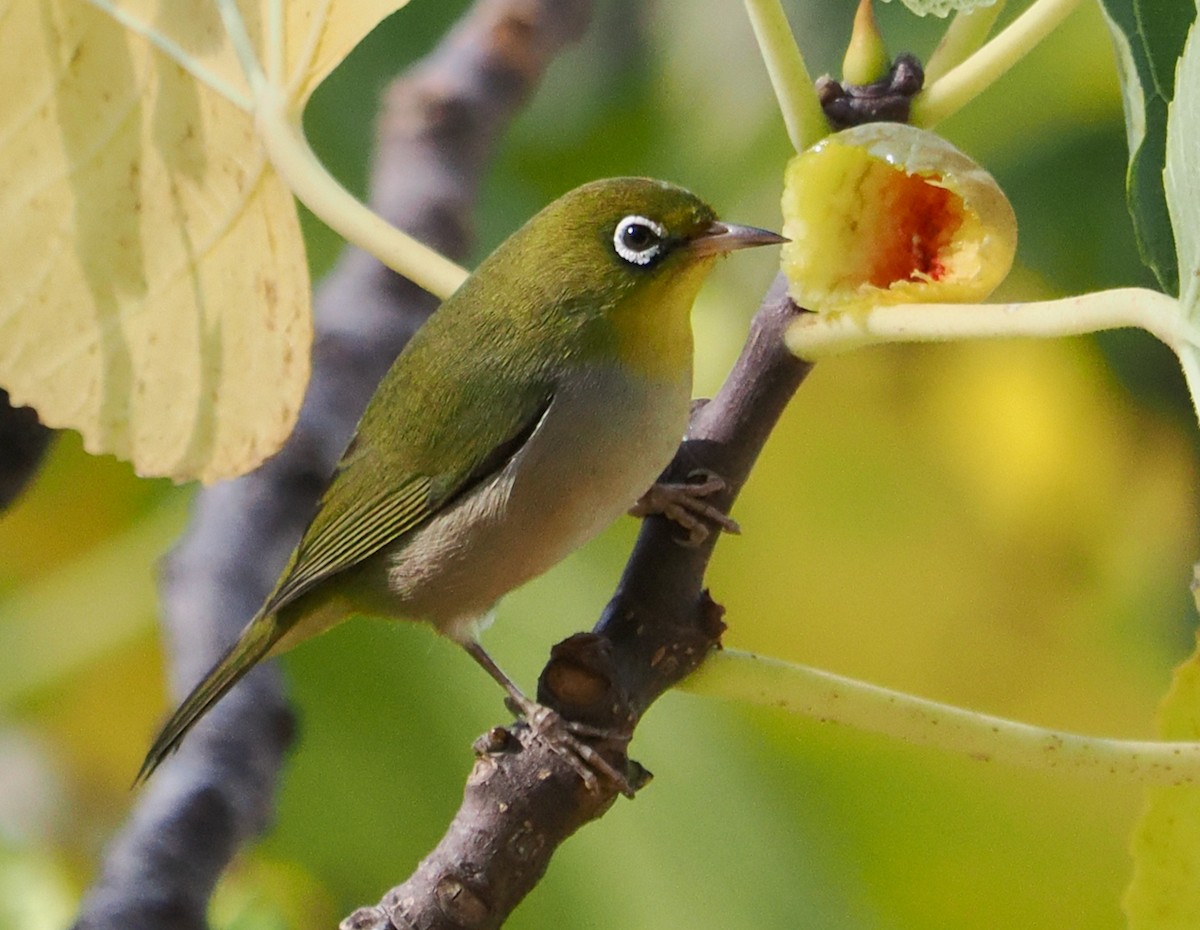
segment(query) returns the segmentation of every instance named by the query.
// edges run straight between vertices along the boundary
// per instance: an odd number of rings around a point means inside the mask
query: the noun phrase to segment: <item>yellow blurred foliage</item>
[[[1128,616],[1132,605],[1157,602],[1177,614],[1191,552],[1199,548],[1191,450],[1170,425],[1127,407],[1085,342],[1026,342],[876,350],[819,364],[775,437],[736,513],[747,535],[720,548],[712,576],[714,594],[730,608],[731,643],[983,709],[1053,725],[1144,732],[1152,706],[1131,670],[1161,661],[1152,641],[1175,621],[1175,615]],[[1135,624],[1143,624],[1149,656],[1112,651]]]

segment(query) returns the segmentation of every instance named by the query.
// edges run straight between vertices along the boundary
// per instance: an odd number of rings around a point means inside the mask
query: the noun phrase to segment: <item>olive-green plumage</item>
[[[204,713],[260,659],[278,653],[356,613],[426,621],[459,642],[472,643],[500,596],[543,572],[625,512],[668,462],[687,423],[692,365],[690,306],[715,256],[734,249],[783,241],[767,231],[719,223],[710,207],[683,189],[644,178],[595,181],[551,203],[495,250],[412,338],[372,397],[314,516],[275,588],[237,641],[170,718],[147,755],[138,778],[146,778]]]

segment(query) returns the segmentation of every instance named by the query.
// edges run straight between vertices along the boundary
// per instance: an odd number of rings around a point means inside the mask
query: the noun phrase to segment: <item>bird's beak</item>
[[[721,254],[744,248],[780,244],[790,240],[771,231],[754,227],[715,221],[688,243],[688,249],[694,256],[705,256]]]

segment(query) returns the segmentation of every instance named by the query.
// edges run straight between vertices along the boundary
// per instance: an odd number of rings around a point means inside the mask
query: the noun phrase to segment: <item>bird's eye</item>
[[[638,215],[631,215],[622,219],[616,226],[613,238],[614,246],[619,256],[629,263],[640,266],[647,266],[661,255],[667,233],[662,225],[654,221]]]

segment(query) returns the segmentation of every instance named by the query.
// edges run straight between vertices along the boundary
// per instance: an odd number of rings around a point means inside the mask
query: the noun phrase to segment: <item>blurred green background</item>
[[[785,416],[735,511],[745,535],[721,540],[709,580],[731,626],[725,642],[958,704],[1059,729],[1146,738],[1173,665],[1190,650],[1195,622],[1187,586],[1199,548],[1196,426],[1170,355],[1145,335],[1122,333],[1095,339],[873,349],[819,364]],[[1117,928],[1140,789],[1123,783],[1001,768],[771,712],[668,694],[640,727],[632,754],[657,774],[651,787],[569,841],[509,927],[534,928]],[[191,489],[136,479],[122,463],[85,456],[75,435],[62,436],[38,481],[0,524],[0,928],[65,927],[109,837],[131,805],[130,781],[167,704],[155,620],[155,561],[181,527]],[[475,735],[505,718],[496,688],[454,647],[426,630],[359,621],[285,658],[302,725],[271,834],[238,860],[214,902],[214,924],[233,928],[325,928],[407,876],[456,810]],[[480,256],[546,201],[587,178],[626,173],[660,175],[695,189],[732,220],[777,227],[781,175],[790,150],[741,5],[727,0],[654,5],[601,1],[587,41],[563,56],[509,136],[489,177],[478,223]],[[992,171],[1011,197],[1022,225],[1018,265],[999,297],[1026,300],[1112,286],[1147,285],[1123,203],[1125,140],[1111,48],[1097,9],[1085,4],[1061,31],[941,131]],[[336,173],[362,189],[374,106],[388,75],[433,44],[466,3],[418,0],[376,31],[315,97],[307,121],[315,146]],[[501,665],[530,685],[554,641],[591,624],[611,592],[637,527],[628,519],[546,577],[508,598],[487,641]],[[714,392],[729,368],[772,271],[772,255],[746,255],[723,264],[697,304],[698,395]],[[814,72],[837,72],[854,6],[845,0],[790,4],[798,38]],[[879,11],[892,51],[931,52],[941,26],[888,3]],[[308,222],[315,271],[326,269],[338,246],[331,233]]]

